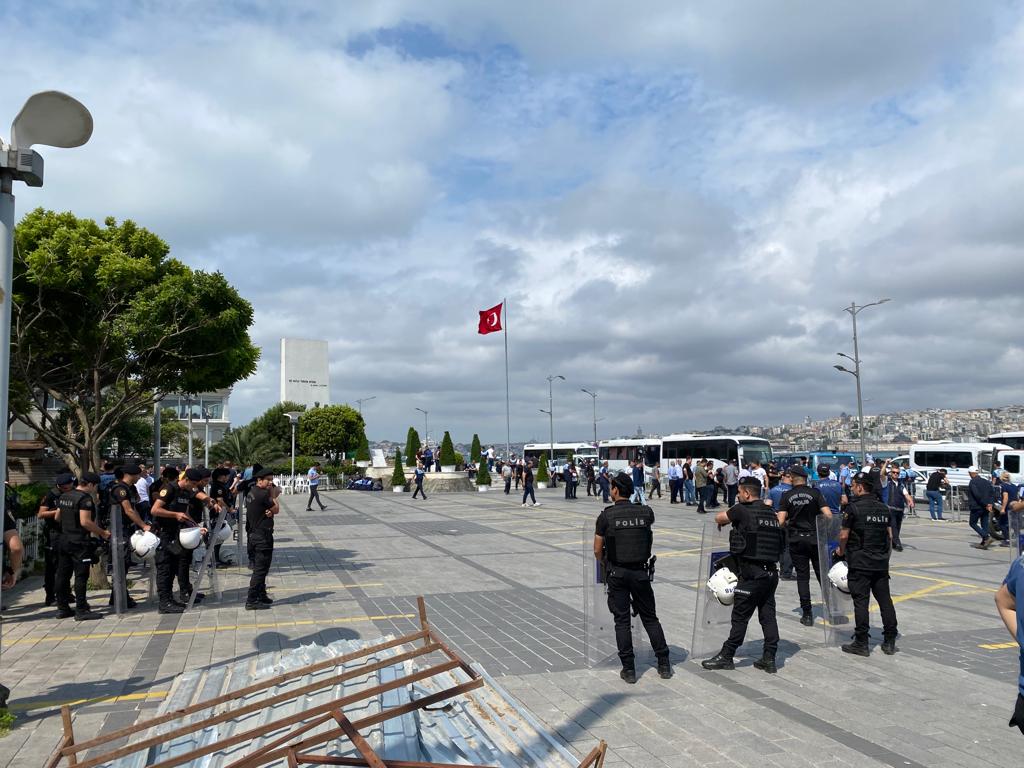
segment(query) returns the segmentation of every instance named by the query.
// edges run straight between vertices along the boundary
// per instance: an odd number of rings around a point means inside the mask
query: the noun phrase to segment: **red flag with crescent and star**
[[[501,316],[503,303],[499,303],[498,305],[486,310],[479,311],[479,317],[478,334],[488,334],[494,332],[502,331]]]

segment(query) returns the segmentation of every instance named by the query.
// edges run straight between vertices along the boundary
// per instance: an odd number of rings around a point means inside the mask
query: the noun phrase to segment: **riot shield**
[[[593,533],[589,527],[583,526],[583,552],[584,654],[585,662],[588,667],[619,666],[613,616],[608,607],[606,583],[603,564],[596,560],[593,551]],[[650,647],[638,616],[634,614],[631,618],[631,629],[635,659],[638,665],[651,654]]]
[[[127,564],[125,553],[125,540],[122,522],[123,514],[120,504],[111,504],[110,513],[111,536],[110,541],[111,575],[115,615],[121,616],[127,611],[127,580],[126,576]]]
[[[215,600],[219,602],[222,596],[218,575],[214,563],[214,548],[210,536],[211,527],[209,511],[204,506],[203,515],[203,527],[207,529],[205,545],[195,583],[187,605],[187,610],[192,610],[197,596],[203,583],[204,576],[209,579]]]
[[[693,634],[690,657],[695,661],[713,656],[719,652],[723,643],[728,636],[731,625],[732,607],[721,603],[708,587],[706,583],[714,572],[725,565],[723,561],[730,556],[728,527],[721,529],[712,519],[704,524],[698,573],[697,594]]]
[[[249,563],[246,546],[245,538],[246,530],[245,526],[246,506],[245,501],[243,498],[237,506],[237,519],[234,531],[234,534],[237,546],[236,567],[244,567],[244,565]]]
[[[1010,543],[1009,547],[1011,562],[1024,555],[1024,532],[1021,531],[1021,522],[1022,512],[1018,511],[1008,510],[1009,539]]]
[[[830,520],[818,515],[816,522],[818,551],[824,611],[822,618],[824,628],[826,645],[837,646],[848,640],[854,624],[852,599],[849,594],[843,592],[833,585],[828,576],[829,571],[834,562],[833,554],[838,546],[842,520],[840,516],[834,514]]]

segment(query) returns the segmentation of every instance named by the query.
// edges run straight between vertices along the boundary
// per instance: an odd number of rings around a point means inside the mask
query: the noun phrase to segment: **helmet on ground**
[[[828,573],[828,578],[835,588],[846,594],[850,593],[848,582],[848,567],[845,561],[839,561],[832,566]]]
[[[228,521],[221,519],[214,527],[212,533],[212,539],[214,544],[222,544],[230,540],[232,537],[233,532],[231,526],[226,522]]]
[[[721,604],[727,606],[733,604],[735,596],[735,588],[738,582],[738,578],[732,571],[724,567],[717,570],[707,581],[707,587]]]
[[[151,532],[136,531],[130,538],[130,542],[133,550],[138,557],[145,558],[155,553],[156,550],[159,545],[159,538]]]
[[[188,550],[193,550],[198,547],[202,540],[202,531],[200,527],[194,526],[195,527],[182,528],[179,533],[179,541],[182,547]]]

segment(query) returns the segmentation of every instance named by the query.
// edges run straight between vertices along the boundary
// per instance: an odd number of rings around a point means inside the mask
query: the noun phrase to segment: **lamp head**
[[[87,108],[71,96],[58,91],[45,91],[31,95],[14,120],[11,127],[11,146],[18,149],[27,149],[37,144],[66,148],[78,147],[86,143],[93,133],[93,119]]]
[[[291,424],[297,424],[302,414],[301,412],[287,412],[283,415],[288,418]]]

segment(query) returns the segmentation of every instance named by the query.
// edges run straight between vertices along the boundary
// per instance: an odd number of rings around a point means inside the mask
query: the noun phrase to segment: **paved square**
[[[249,573],[242,567],[219,572],[224,597],[183,616],[158,616],[149,602],[127,616],[85,624],[55,620],[53,609],[43,609],[41,581],[33,578],[5,597],[1,678],[10,688],[18,725],[0,744],[0,766],[40,766],[59,739],[61,703],[80,701],[74,708],[76,733],[93,735],[114,730],[157,708],[177,673],[310,643],[409,631],[416,626],[415,596],[425,595],[431,620],[461,653],[480,663],[568,744],[583,753],[603,737],[610,743],[609,766],[1012,766],[1024,764],[1024,739],[1005,725],[1015,696],[1017,651],[995,614],[992,596],[1010,564],[1006,549],[975,551],[967,525],[909,518],[903,530],[904,553],[894,553],[893,588],[900,625],[899,655],[855,659],[825,645],[821,627],[801,627],[794,582],[783,582],[778,592],[782,669],[770,677],[749,666],[760,650],[760,631],[754,622],[733,673],[707,673],[686,656],[692,634],[700,541],[705,518],[687,507],[655,499],[658,606],[678,671],[669,682],[642,665],[636,687],[618,680],[611,636],[601,637],[597,653],[607,661],[588,669],[584,645],[585,618],[584,559],[600,504],[586,497],[566,502],[560,489],[539,492],[540,507],[521,508],[518,497],[501,494],[433,495],[425,502],[406,495],[342,491],[323,494],[328,510],[305,512],[302,498],[285,497],[269,584],[276,601],[271,611],[252,613],[242,608]],[[144,601],[149,582],[139,577],[132,594]],[[105,606],[107,594],[93,593],[92,603]]]

